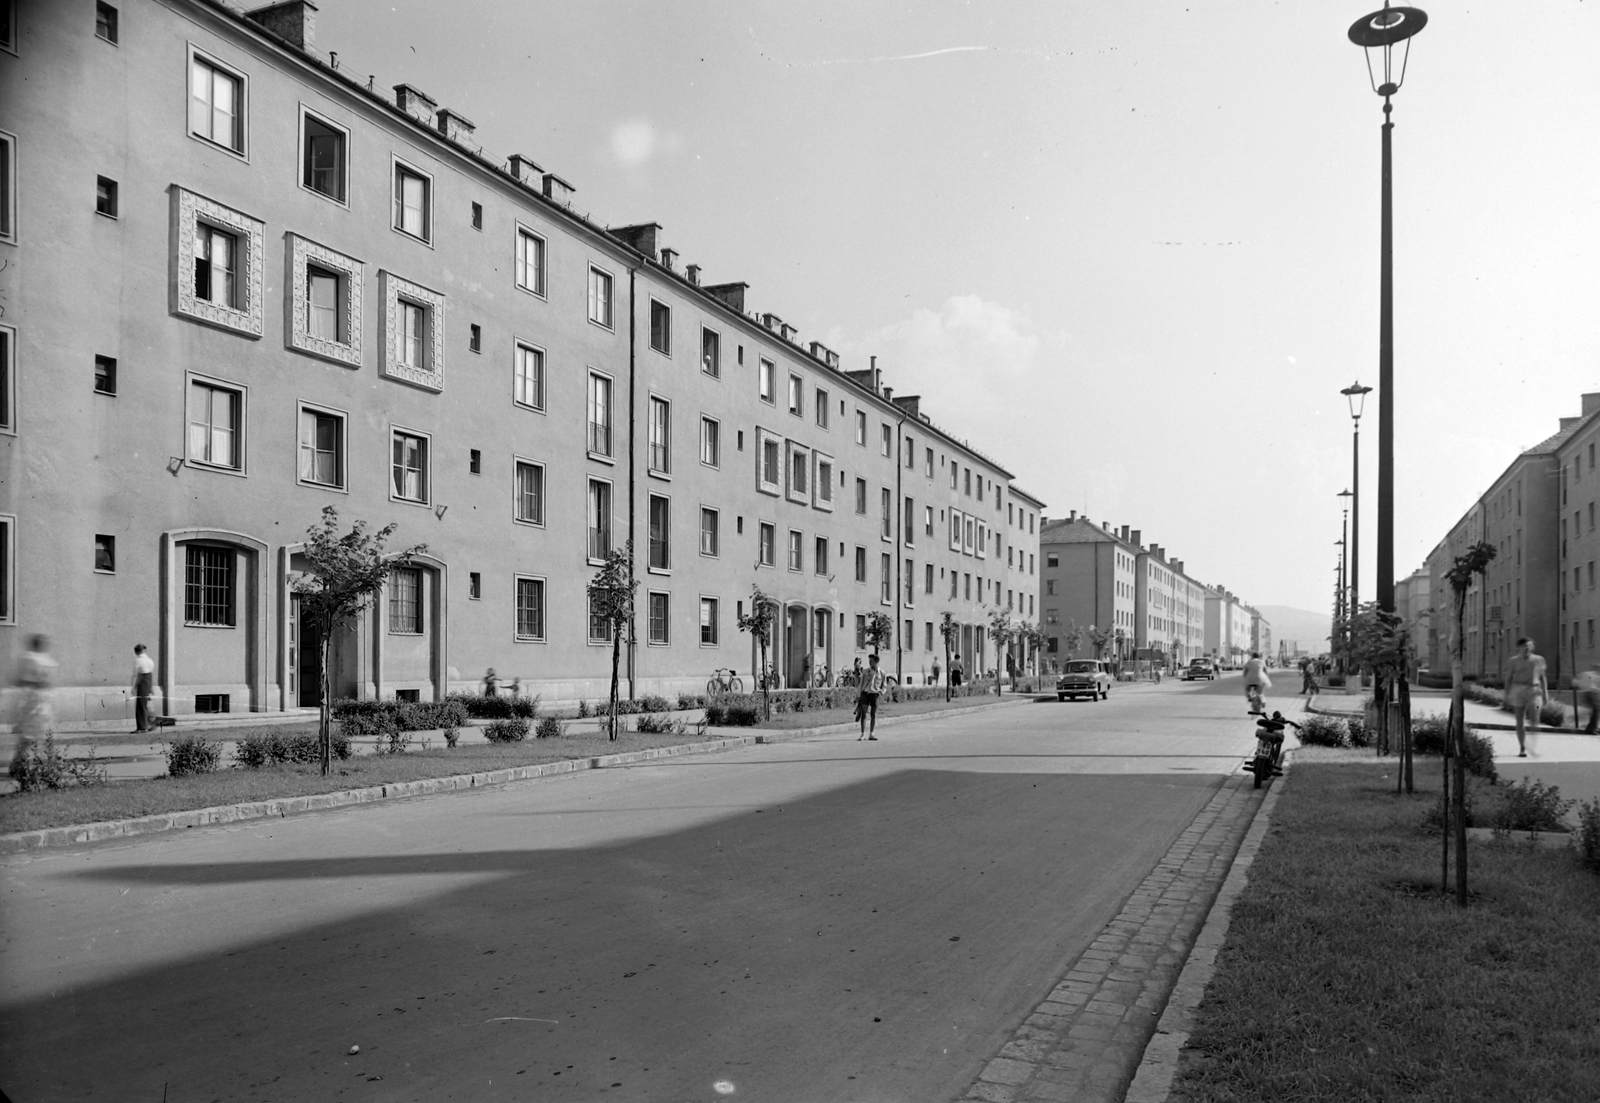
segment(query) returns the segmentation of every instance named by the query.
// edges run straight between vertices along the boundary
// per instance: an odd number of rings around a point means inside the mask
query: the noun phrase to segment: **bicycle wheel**
[[[743,692],[743,684],[741,678],[734,677],[728,685],[729,692],[738,694]]]
[[[719,681],[714,678],[706,683],[706,696],[714,696],[719,692],[721,687]]]
[[[898,679],[894,676],[886,676],[885,681],[885,686],[888,687],[898,686]]]

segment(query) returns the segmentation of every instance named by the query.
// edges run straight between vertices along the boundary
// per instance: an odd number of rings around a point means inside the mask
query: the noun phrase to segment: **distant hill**
[[[1278,650],[1279,640],[1289,640],[1291,645],[1313,653],[1317,653],[1328,649],[1331,630],[1331,616],[1326,613],[1317,613],[1286,606],[1258,605],[1257,609],[1271,625],[1274,653]]]

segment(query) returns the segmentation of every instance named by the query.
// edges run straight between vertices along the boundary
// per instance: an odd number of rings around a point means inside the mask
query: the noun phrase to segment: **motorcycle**
[[[1281,713],[1275,712],[1269,717],[1264,717],[1257,722],[1257,743],[1253,756],[1244,764],[1254,776],[1253,788],[1260,788],[1263,782],[1272,777],[1281,776],[1280,760],[1285,728],[1292,727],[1299,731],[1301,726],[1282,717]]]

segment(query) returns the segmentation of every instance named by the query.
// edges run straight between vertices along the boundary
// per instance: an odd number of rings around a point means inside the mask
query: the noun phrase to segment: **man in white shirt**
[[[885,686],[885,676],[879,665],[879,656],[874,652],[869,658],[869,665],[861,678],[856,714],[861,726],[861,734],[858,739],[876,740],[875,732],[876,714],[879,696]],[[869,732],[869,714],[871,727]]]
[[[1244,692],[1251,705],[1250,712],[1264,714],[1264,702],[1258,700],[1271,685],[1271,681],[1266,672],[1265,664],[1259,653],[1253,652],[1244,667],[1243,674]]]
[[[135,655],[131,688],[136,702],[136,733],[152,730],[149,713],[149,703],[153,690],[153,675],[155,671],[155,664],[148,654],[145,645],[138,643],[134,648]]]
[[[1530,637],[1517,640],[1517,652],[1507,665],[1505,703],[1514,714],[1516,735],[1519,743],[1519,757],[1527,757],[1529,753],[1525,725],[1530,713],[1534,734],[1539,732],[1539,715],[1548,695],[1545,660],[1533,652],[1534,642]]]

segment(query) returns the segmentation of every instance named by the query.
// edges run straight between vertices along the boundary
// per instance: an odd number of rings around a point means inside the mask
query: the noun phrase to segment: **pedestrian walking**
[[[16,684],[22,691],[22,701],[19,719],[15,729],[18,739],[9,772],[14,777],[35,742],[50,734],[53,723],[48,692],[58,668],[58,662],[50,655],[47,636],[38,634],[31,637],[28,648],[19,659],[15,680]]]
[[[1008,677],[1014,691],[1016,687],[1017,667],[1014,655],[1008,652],[1006,656],[1006,668]]]
[[[1314,671],[1313,664],[1307,659],[1300,663],[1303,681],[1301,694],[1313,695],[1317,693],[1319,688]]]
[[[930,685],[940,685],[941,670],[940,663],[936,657],[932,664]]]
[[[1517,652],[1507,665],[1505,701],[1515,717],[1515,728],[1519,746],[1519,757],[1528,757],[1529,753],[1525,725],[1531,713],[1533,734],[1539,732],[1539,713],[1547,698],[1546,665],[1543,658],[1534,653],[1534,640],[1524,637],[1517,641]]]
[[[959,653],[955,653],[952,658],[949,671],[950,683],[952,687],[959,687],[963,684],[964,672]]]
[[[491,667],[487,669],[484,681],[484,695],[487,697],[496,697],[498,694],[498,687],[499,681],[495,669]]]
[[[1585,729],[1585,734],[1597,735],[1597,721],[1600,721],[1600,662],[1592,662],[1588,668],[1578,674],[1574,680],[1574,686],[1578,691],[1581,704],[1590,710],[1588,723]]]
[[[877,653],[869,655],[869,664],[861,679],[856,708],[856,716],[861,726],[861,734],[858,739],[876,740],[875,732],[876,716],[879,698],[885,683],[885,676],[879,666],[879,657]]]
[[[139,643],[134,646],[134,657],[131,690],[135,698],[135,716],[136,724],[135,733],[151,731],[153,726],[150,721],[149,705],[153,690],[153,677],[155,670],[155,664],[148,654],[145,644]]]

